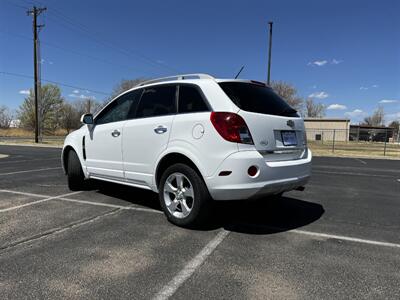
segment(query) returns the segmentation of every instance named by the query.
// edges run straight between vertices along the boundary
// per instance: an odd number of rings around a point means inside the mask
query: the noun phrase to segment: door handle
[[[119,130],[115,129],[111,134],[113,137],[117,137],[121,134]]]
[[[155,133],[159,134],[163,134],[163,133],[167,132],[167,128],[165,126],[161,125],[160,125],[154,129]]]

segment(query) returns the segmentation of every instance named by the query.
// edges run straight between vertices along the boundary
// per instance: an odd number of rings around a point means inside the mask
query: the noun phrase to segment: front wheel
[[[159,188],[159,197],[161,206],[169,221],[179,226],[186,227],[191,227],[203,223],[206,219],[210,212],[209,207],[211,203],[211,198],[204,182],[200,175],[190,167],[184,164],[175,164],[166,169],[161,178]]]
[[[76,152],[71,150],[68,154],[67,168],[68,186],[70,190],[74,191],[78,191],[83,189],[84,187],[84,180],[85,180],[80,161],[76,153]]]

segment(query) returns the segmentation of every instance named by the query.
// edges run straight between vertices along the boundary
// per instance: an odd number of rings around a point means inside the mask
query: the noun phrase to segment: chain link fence
[[[306,129],[308,144],[315,154],[330,154],[334,153],[349,156],[382,156],[400,158],[400,140],[399,131],[392,128],[370,128],[354,127],[356,128],[344,129]]]

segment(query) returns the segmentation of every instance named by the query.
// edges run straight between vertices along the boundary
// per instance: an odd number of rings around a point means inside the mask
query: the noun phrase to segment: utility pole
[[[38,143],[39,139],[39,126],[38,105],[38,92],[39,88],[38,76],[39,78],[38,69],[38,61],[37,57],[38,49],[38,29],[44,26],[45,25],[37,25],[37,16],[47,9],[48,8],[37,8],[35,5],[32,10],[27,11],[27,16],[32,15],[33,17],[33,39],[34,45],[33,43],[34,65],[34,94],[35,100],[34,98],[35,106],[35,143]]]
[[[267,84],[270,85],[270,77],[271,61],[272,43],[272,33],[273,23],[271,20],[269,23],[268,21],[269,27],[269,44],[268,61],[268,69]]]

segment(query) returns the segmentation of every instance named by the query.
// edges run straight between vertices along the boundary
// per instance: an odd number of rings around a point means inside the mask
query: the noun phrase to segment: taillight
[[[245,122],[241,116],[237,114],[228,112],[211,112],[210,120],[217,131],[225,140],[232,142],[248,144],[254,144],[249,130]]]

